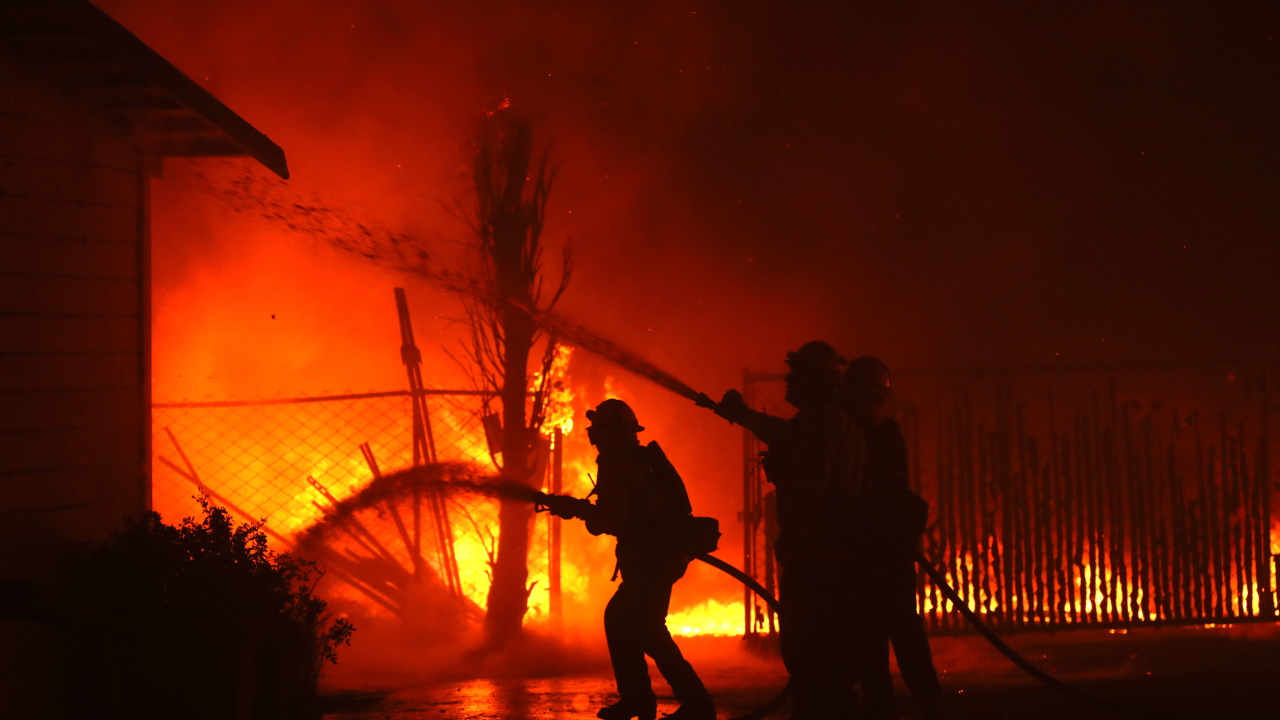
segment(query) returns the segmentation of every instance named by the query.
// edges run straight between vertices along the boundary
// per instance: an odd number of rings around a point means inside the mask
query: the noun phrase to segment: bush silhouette
[[[270,550],[260,523],[234,526],[228,512],[202,496],[203,519],[187,518],[177,525],[166,525],[156,512],[132,521],[80,564],[69,587],[69,677],[74,683],[69,696],[78,717],[265,719],[303,720],[320,717],[316,687],[323,662],[337,662],[336,646],[347,642],[354,629],[346,620],[329,618],[325,603],[311,591],[319,575],[309,563]]]

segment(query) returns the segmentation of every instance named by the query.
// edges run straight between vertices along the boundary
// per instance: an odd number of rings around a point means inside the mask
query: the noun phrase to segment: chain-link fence
[[[275,399],[156,403],[153,407],[153,507],[169,520],[200,514],[194,497],[203,490],[245,520],[266,520],[266,529],[287,549],[303,532],[325,521],[336,505],[368,485],[375,475],[412,466],[414,427],[411,391],[386,392]],[[382,585],[425,572],[445,585],[453,564],[462,596],[481,606],[489,585],[489,563],[497,538],[497,502],[477,495],[444,495],[433,514],[429,501],[415,493],[411,498],[385,499],[317,537],[331,545],[332,569],[347,585],[337,591],[395,610]],[[437,461],[472,463],[485,473],[495,470],[480,412],[489,397],[474,391],[424,390],[426,415]],[[530,572],[535,581],[544,578],[549,568],[548,522],[540,519],[530,540]],[[546,614],[548,581],[537,582],[530,598],[533,618]],[[448,554],[441,551],[447,537],[452,539]]]
[[[1277,439],[1270,418],[1280,409],[1275,361],[1253,361],[1174,366],[907,372],[896,374],[891,413],[902,425],[908,444],[912,484],[931,504],[930,523],[923,551],[989,622],[1004,629],[1056,627],[1228,623],[1274,617],[1275,556],[1280,550],[1280,531],[1274,520],[1275,477],[1270,458]],[[748,436],[744,448],[744,518],[747,569],[768,585],[775,586],[776,562],[772,555],[772,490],[758,467],[759,444]],[[921,581],[918,606],[933,629],[961,631],[965,623],[934,587]],[[785,415],[782,375],[747,375],[746,388],[753,404]],[[748,596],[747,624],[751,632],[766,632],[774,626],[758,599]]]

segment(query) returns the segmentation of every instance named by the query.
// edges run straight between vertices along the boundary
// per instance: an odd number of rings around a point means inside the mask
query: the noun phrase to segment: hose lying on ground
[[[1100,709],[1127,716],[1152,720],[1176,716],[1144,711],[1089,694],[1067,684],[1049,675],[1019,654],[990,629],[934,566],[922,554],[917,553],[915,559],[942,593],[983,638],[1017,667],[1049,688]],[[708,554],[696,555],[697,559],[729,575],[745,585],[763,599],[770,609],[782,616],[780,604],[776,598],[753,578],[727,562]],[[730,720],[759,720],[771,714],[780,708],[790,694],[789,682],[774,699],[760,709],[744,715],[735,717]]]
[[[917,551],[915,559],[941,592],[985,640],[1020,669],[1049,688],[1100,709],[1131,717],[1151,719],[1176,717],[1174,715],[1145,711],[1101,698],[1073,687],[1049,675],[1019,654],[989,628],[955,589],[950,586],[941,572],[921,553]]]

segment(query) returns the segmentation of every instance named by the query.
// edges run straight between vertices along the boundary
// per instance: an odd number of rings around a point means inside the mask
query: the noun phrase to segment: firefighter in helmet
[[[675,545],[673,529],[691,514],[691,505],[683,481],[655,441],[642,446],[636,434],[643,430],[630,406],[619,399],[608,399],[586,414],[591,423],[586,434],[599,451],[595,509],[583,514],[588,531],[595,535],[608,534],[617,537],[615,578],[620,574],[622,580],[606,608],[604,618],[606,638],[620,698],[618,702],[600,710],[597,716],[605,720],[652,720],[656,715],[656,700],[644,655],[651,657],[681,706],[668,717],[683,720],[715,720],[715,704],[702,682],[672,638],[665,624],[673,585],[684,573],[692,558]]]
[[[775,486],[778,534],[775,547],[781,570],[781,648],[795,700],[794,720],[812,720],[846,716],[852,711],[859,656],[855,649],[866,644],[858,637],[866,626],[859,589],[849,574],[834,566],[847,554],[842,539],[856,487],[860,443],[837,401],[843,360],[831,345],[816,340],[787,355],[786,400],[798,410],[794,416],[785,420],[749,408],[739,393],[731,389],[715,407],[716,413],[751,430],[768,448],[763,461],[767,479]]]
[[[850,422],[866,440],[861,472],[862,490],[855,510],[853,556],[857,558],[855,574],[865,578],[869,607],[868,619],[874,631],[863,648],[860,670],[864,695],[864,714],[870,718],[894,718],[895,713],[888,652],[891,643],[903,679],[926,718],[937,717],[940,688],[923,622],[916,609],[917,578],[914,557],[927,521],[928,504],[910,489],[906,446],[899,424],[883,414],[891,390],[890,369],[879,359],[863,355],[849,363],[839,397]]]

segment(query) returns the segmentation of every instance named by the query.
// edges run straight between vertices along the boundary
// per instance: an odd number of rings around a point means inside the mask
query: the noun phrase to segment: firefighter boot
[[[602,720],[631,720],[635,717],[639,720],[655,720],[657,713],[656,699],[651,699],[647,701],[635,701],[623,699],[618,702],[602,708],[596,716]]]
[[[664,716],[663,720],[716,720],[716,711],[714,702],[708,695],[704,698],[693,701],[683,702],[676,711],[668,715]]]

